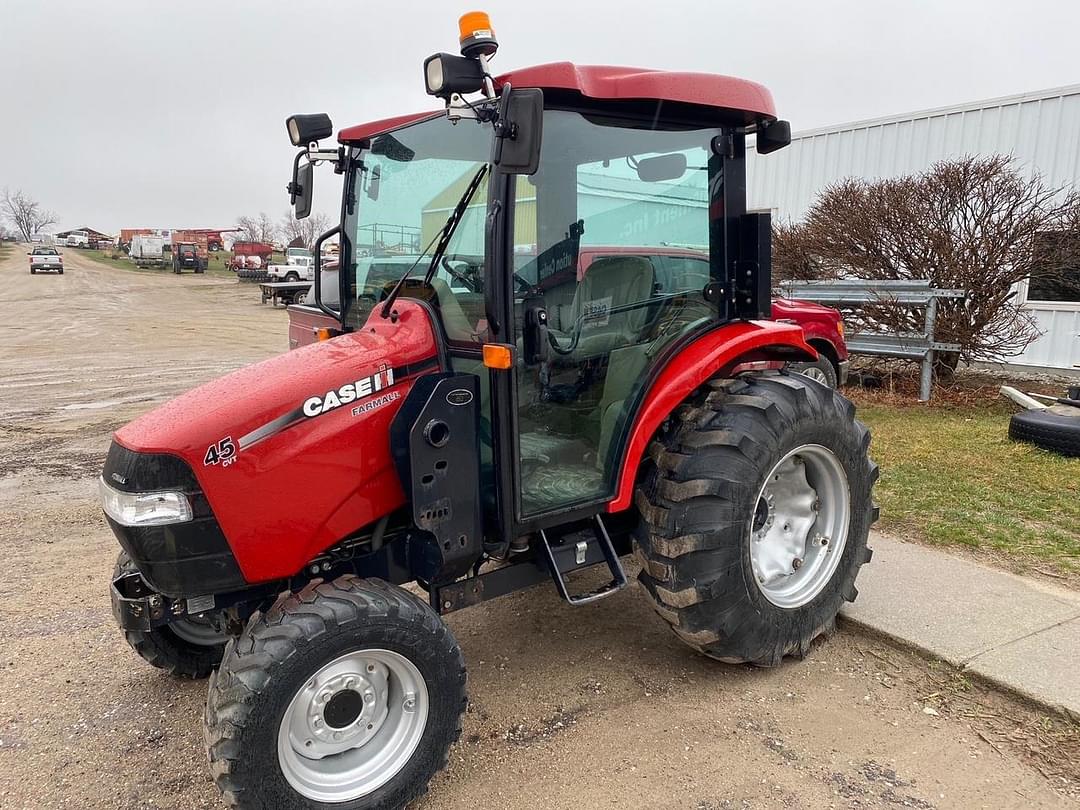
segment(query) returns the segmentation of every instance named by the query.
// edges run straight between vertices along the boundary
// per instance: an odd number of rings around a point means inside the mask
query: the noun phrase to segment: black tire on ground
[[[677,411],[651,444],[636,500],[642,518],[635,534],[636,554],[643,567],[639,578],[657,610],[683,641],[706,655],[726,662],[776,666],[787,655],[804,656],[816,636],[832,631],[840,605],[857,597],[855,582],[860,566],[872,557],[866,543],[870,526],[878,518],[871,491],[879,472],[868,456],[870,432],[854,418],[854,406],[838,393],[800,375],[782,372],[711,381]],[[849,528],[840,563],[819,592],[807,602],[791,609],[779,607],[765,597],[755,578],[750,559],[751,532],[764,482],[781,459],[802,445],[820,445],[830,450],[845,471],[850,495]]]
[[[32,267],[30,269],[30,274],[36,274],[36,269]]]
[[[1014,440],[1030,443],[1047,450],[1071,457],[1080,457],[1080,408],[1076,416],[1064,415],[1048,411],[1023,411],[1012,416],[1009,425],[1009,437]],[[1067,405],[1062,407],[1071,408]]]
[[[818,359],[813,362],[791,363],[787,364],[786,369],[792,372],[808,376],[834,389],[838,389],[838,376],[835,368],[830,360],[823,355],[819,355]]]
[[[195,644],[178,636],[169,626],[148,632],[124,631],[127,642],[137,654],[150,664],[175,676],[196,679],[207,678],[219,664],[225,651],[225,643],[210,645]],[[139,570],[123,550],[118,557],[113,575],[114,579],[122,574],[135,572]]]
[[[268,808],[333,808],[342,810],[403,808],[424,792],[431,777],[447,764],[450,746],[459,738],[467,701],[465,690],[466,675],[462,653],[451,631],[431,608],[411,593],[379,580],[343,576],[332,582],[314,581],[298,593],[281,598],[265,615],[255,614],[240,638],[230,643],[221,667],[211,680],[203,729],[213,778],[229,806],[249,810]],[[429,714],[419,744],[409,760],[389,781],[368,795],[331,805],[307,801],[289,785],[279,765],[278,742],[281,719],[294,696],[319,669],[343,655],[366,648],[388,650],[406,657],[422,674],[429,693]]]
[[[58,274],[62,275],[63,273],[64,275],[64,271],[65,270],[62,269],[58,270]]]

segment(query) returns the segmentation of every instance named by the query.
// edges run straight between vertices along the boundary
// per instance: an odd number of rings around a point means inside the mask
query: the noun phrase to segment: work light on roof
[[[452,97],[482,91],[489,98],[494,97],[494,88],[488,68],[488,60],[496,53],[498,46],[488,15],[484,12],[473,11],[462,15],[459,22],[461,57],[441,52],[425,59],[424,68],[426,90],[429,94],[446,100],[449,106]]]

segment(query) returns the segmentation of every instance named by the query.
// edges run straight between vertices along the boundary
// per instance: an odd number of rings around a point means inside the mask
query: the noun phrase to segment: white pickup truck
[[[291,282],[304,280],[314,281],[313,259],[309,256],[288,255],[286,264],[269,264],[266,269],[270,281],[287,281]]]
[[[41,272],[54,272],[60,274],[64,274],[63,257],[56,248],[49,246],[36,246],[28,253],[29,259],[29,273],[34,274]]]

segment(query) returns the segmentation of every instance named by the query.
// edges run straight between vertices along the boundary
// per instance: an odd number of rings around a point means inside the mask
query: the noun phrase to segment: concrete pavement
[[[846,620],[944,660],[994,684],[1050,708],[1080,719],[1080,594],[968,561],[929,547],[901,542],[873,532],[869,543],[874,550],[873,563],[863,567],[858,580],[859,598],[841,611]]]

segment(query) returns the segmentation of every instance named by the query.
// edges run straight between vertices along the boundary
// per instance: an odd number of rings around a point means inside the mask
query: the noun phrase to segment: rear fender
[[[609,513],[625,510],[631,505],[640,461],[649,442],[664,421],[693,391],[712,377],[729,375],[735,368],[749,363],[815,360],[818,354],[805,340],[802,329],[796,325],[765,321],[747,321],[727,324],[699,337],[676,353],[664,366],[658,369],[633,422],[619,474],[615,497],[607,506]]]

